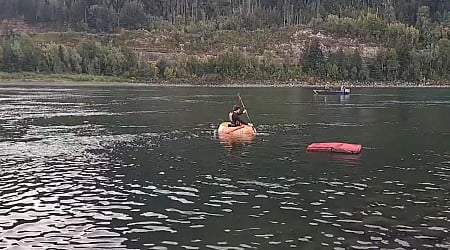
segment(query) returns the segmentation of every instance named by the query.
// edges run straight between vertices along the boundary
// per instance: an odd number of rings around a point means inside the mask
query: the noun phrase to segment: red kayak
[[[322,143],[313,143],[308,146],[306,150],[310,152],[333,152],[342,153],[357,154],[361,152],[362,146],[361,144],[353,144],[338,142],[324,142]]]

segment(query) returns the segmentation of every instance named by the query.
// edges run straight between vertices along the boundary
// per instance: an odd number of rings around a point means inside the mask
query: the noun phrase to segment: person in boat
[[[234,127],[243,125],[247,125],[254,126],[250,123],[248,123],[244,121],[240,118],[240,115],[247,113],[247,111],[245,108],[242,112],[239,105],[234,105],[231,112],[229,114],[229,119],[231,123],[229,125],[230,127]]]

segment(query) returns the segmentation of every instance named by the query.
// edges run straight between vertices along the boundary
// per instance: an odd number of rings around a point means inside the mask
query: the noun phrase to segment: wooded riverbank
[[[38,84],[53,84],[58,85],[60,84],[79,85],[95,84],[93,85],[103,84],[112,85],[116,84],[125,85],[138,85],[161,86],[210,87],[312,87],[320,88],[326,86],[336,88],[343,86],[350,88],[367,88],[374,87],[378,88],[385,87],[404,87],[408,88],[413,87],[450,87],[450,82],[429,82],[425,83],[399,82],[364,82],[336,81],[332,82],[328,81],[319,81],[315,82],[297,81],[251,80],[211,80],[211,81],[195,79],[154,80],[150,81],[146,81],[132,78],[103,76],[80,74],[47,74],[25,73],[8,73],[0,72],[0,85],[27,85],[35,83]]]

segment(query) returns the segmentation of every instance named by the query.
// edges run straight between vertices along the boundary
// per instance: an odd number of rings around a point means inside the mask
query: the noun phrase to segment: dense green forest
[[[0,70],[8,72],[23,72],[56,73],[122,76],[144,80],[186,78],[242,79],[281,80],[293,79],[302,80],[308,79],[370,81],[407,81],[411,82],[446,81],[450,80],[450,1],[446,0],[251,0],[145,0],[0,0],[0,19],[5,21],[18,18],[35,27],[41,27],[61,32],[82,32],[100,34],[118,34],[122,29],[131,30],[161,31],[157,35],[169,33],[181,39],[182,35],[188,33],[205,44],[214,45],[213,39],[220,32],[236,32],[234,34],[263,34],[259,39],[265,40],[264,33],[268,36],[275,31],[286,29],[310,29],[316,32],[326,32],[335,38],[346,37],[373,44],[379,48],[374,56],[364,56],[360,48],[325,49],[320,38],[311,39],[304,45],[304,53],[293,61],[281,60],[270,50],[262,48],[256,53],[249,53],[244,49],[231,45],[220,49],[213,55],[190,53],[175,59],[162,56],[156,61],[146,60],[140,56],[138,51],[119,42],[112,36],[107,39],[82,39],[74,45],[55,41],[38,42],[32,34],[24,35],[7,28],[3,30],[0,49]]]

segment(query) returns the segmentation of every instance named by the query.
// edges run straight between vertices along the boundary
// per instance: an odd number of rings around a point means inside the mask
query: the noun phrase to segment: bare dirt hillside
[[[71,46],[75,46],[85,39],[94,39],[105,42],[113,42],[122,46],[130,47],[138,53],[142,61],[155,62],[163,58],[174,62],[186,55],[195,55],[205,57],[214,57],[225,50],[235,48],[249,54],[261,56],[265,53],[270,53],[273,60],[290,65],[297,65],[309,42],[314,39],[320,42],[322,49],[325,53],[336,51],[340,49],[357,49],[363,57],[374,57],[380,48],[376,44],[367,43],[353,38],[333,36],[322,31],[315,31],[307,27],[301,26],[272,30],[246,31],[230,31],[226,30],[186,32],[182,31],[154,31],[140,30],[128,31],[123,29],[114,34],[92,33],[67,31],[63,32],[57,32],[48,27],[36,26],[31,26],[19,19],[0,21],[0,36],[23,35],[28,35],[40,44],[51,42],[62,43]]]

